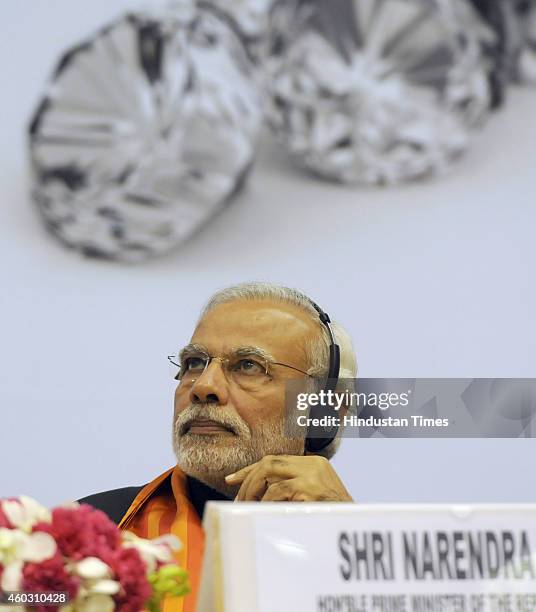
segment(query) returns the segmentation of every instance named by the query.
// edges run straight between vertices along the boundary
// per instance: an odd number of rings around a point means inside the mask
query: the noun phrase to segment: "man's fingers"
[[[245,477],[234,501],[257,501],[262,499],[268,487],[272,484],[279,481],[293,478],[299,474],[292,458],[285,456],[266,456],[260,461],[253,465]]]
[[[245,501],[256,501],[260,498],[254,496],[251,490],[251,486],[252,480],[254,476],[254,472],[250,472],[247,477],[243,481],[237,494],[234,500],[238,502]],[[258,484],[255,489],[257,490],[259,489]]]
[[[258,501],[262,498],[268,486],[273,482],[278,480],[273,478],[275,477],[267,476],[258,464],[255,469],[251,471],[245,478],[235,499],[235,501]]]
[[[282,502],[286,501],[299,502],[313,501],[307,492],[307,483],[302,480],[304,479],[297,478],[289,480],[282,480],[272,484],[268,487],[265,494],[260,501],[265,502]]]
[[[237,484],[243,481],[246,477],[258,463],[254,464],[250,465],[243,468],[234,473],[230,474],[225,477],[225,481],[229,484]]]
[[[238,484],[244,481],[247,476],[255,469],[260,469],[268,477],[277,477],[278,479],[287,478],[291,478],[299,474],[299,464],[297,465],[294,457],[283,455],[269,455],[264,457],[256,463],[248,466],[232,474],[225,477],[227,484]]]
[[[294,488],[291,480],[283,480],[274,483],[268,486],[264,495],[261,500],[263,502],[274,501],[272,502],[281,501],[288,501],[292,500]]]
[[[353,500],[327,459],[317,456],[299,456],[273,455],[265,457],[258,462],[239,471],[226,479],[229,484],[235,483],[240,485],[235,501],[285,501],[338,501],[352,502]]]

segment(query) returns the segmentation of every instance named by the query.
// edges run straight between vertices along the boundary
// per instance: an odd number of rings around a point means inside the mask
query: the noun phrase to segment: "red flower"
[[[62,555],[76,561],[92,556],[98,557],[107,563],[110,556],[120,545],[120,532],[114,523],[108,518],[106,514],[87,505],[82,505],[76,508],[57,508],[52,511],[52,520],[51,524],[41,523],[33,527],[35,531],[44,531],[50,533],[54,538]]]
[[[23,569],[22,580],[22,591],[47,592],[67,592],[70,599],[74,599],[78,592],[80,582],[80,578],[69,575],[64,568],[64,562],[60,554],[56,553],[54,557],[40,563],[26,563]],[[59,608],[55,606],[35,606],[36,612],[51,612]]]
[[[138,612],[143,609],[145,604],[151,595],[152,590],[146,576],[146,567],[137,550],[133,548],[119,549],[110,560],[110,564],[121,586],[120,592],[114,597],[117,607],[118,612]]]

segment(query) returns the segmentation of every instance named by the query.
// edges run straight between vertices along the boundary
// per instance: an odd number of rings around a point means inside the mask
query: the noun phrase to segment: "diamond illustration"
[[[342,182],[372,184],[391,183],[422,178],[445,171],[469,144],[472,132],[487,117],[491,101],[489,75],[482,53],[479,33],[474,29],[475,11],[463,0],[282,0],[273,8],[266,65],[270,102],[269,117],[274,131],[298,163],[323,178]]]
[[[188,3],[179,3],[165,11],[129,14],[99,31],[93,38],[67,52],[60,61],[30,127],[31,158],[34,181],[33,195],[46,226],[62,243],[90,256],[132,262],[163,253],[182,243],[224,206],[242,185],[254,158],[262,114],[258,90],[250,75],[253,68],[242,43],[231,27],[211,12],[193,9]]]

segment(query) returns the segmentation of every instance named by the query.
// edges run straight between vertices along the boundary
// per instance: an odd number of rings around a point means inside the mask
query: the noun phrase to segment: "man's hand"
[[[258,462],[227,476],[226,483],[230,485],[241,485],[237,495],[234,501],[311,501],[352,502],[353,500],[328,460],[319,456],[301,456],[271,455],[265,457]]]

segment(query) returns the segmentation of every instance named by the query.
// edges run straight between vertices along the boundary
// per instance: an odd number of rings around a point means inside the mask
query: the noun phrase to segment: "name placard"
[[[536,612],[536,505],[497,506],[493,505],[461,506],[364,506],[357,504],[251,504],[211,503],[207,508],[205,519],[207,543],[198,612]]]

